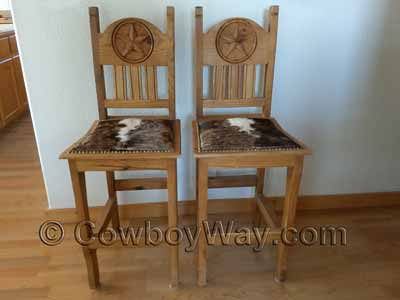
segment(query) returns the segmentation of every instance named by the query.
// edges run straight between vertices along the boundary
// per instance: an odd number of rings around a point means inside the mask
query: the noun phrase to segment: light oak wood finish
[[[15,35],[11,35],[9,38],[9,42],[11,54],[14,56],[16,56],[20,53],[18,53],[18,49],[16,37]]]
[[[25,113],[28,107],[28,103],[19,55],[14,31],[0,33],[0,128],[4,127],[20,116]]]
[[[177,160],[170,160],[168,163],[167,175],[168,203],[168,227],[172,229],[173,228],[177,228],[178,222],[177,192]],[[171,278],[170,285],[171,288],[177,288],[179,281],[179,245],[170,245],[170,274]]]
[[[4,62],[0,63],[0,92],[1,90],[0,100],[1,108],[0,113],[3,124],[6,124],[16,117],[14,116],[19,113],[19,103],[18,99],[17,88],[15,78],[15,73],[12,59]]]
[[[19,109],[19,113],[21,114],[25,112],[28,108],[28,99],[23,76],[21,63],[20,58],[21,57],[17,56],[13,58],[13,65],[15,73],[16,87],[18,97]]]
[[[120,215],[124,212],[119,210],[117,198],[117,191],[147,189],[168,189],[168,223],[170,227],[177,227],[177,178],[176,161],[180,153],[180,121],[175,119],[174,22],[174,8],[168,7],[167,11],[167,33],[162,32],[152,24],[142,19],[130,18],[119,20],[108,26],[102,34],[100,31],[99,12],[97,7],[90,7],[89,11],[93,53],[93,59],[99,114],[100,120],[111,118],[108,113],[108,108],[169,108],[168,116],[151,116],[152,119],[173,119],[174,151],[168,152],[130,152],[112,151],[101,153],[70,153],[70,151],[79,141],[70,146],[60,155],[60,159],[68,159],[78,215],[80,220],[91,220],[86,196],[85,177],[85,172],[92,171],[99,171],[106,172],[108,191],[108,199],[100,215],[96,216],[97,224],[97,232],[108,227],[111,222],[113,229],[118,229],[120,225]],[[89,285],[93,290],[100,286],[99,277],[99,270],[96,250],[98,245],[93,245],[89,247],[82,247],[87,266]],[[130,170],[165,170],[168,178],[115,179],[115,171],[127,171]],[[168,99],[160,101],[157,94],[157,66],[167,66],[168,74]],[[179,277],[178,246],[170,246],[170,286],[174,288],[178,286]],[[106,99],[104,72],[104,65],[113,65],[115,94],[116,99]],[[143,55],[131,50],[142,49]],[[88,131],[92,132],[99,120]],[[147,86],[143,90],[143,79]],[[148,117],[135,116],[144,119]]]
[[[175,120],[175,78],[174,11],[173,7],[167,8],[167,33],[162,32],[157,27],[143,19],[135,18],[128,18],[115,21],[102,32],[100,30],[98,9],[92,6],[89,11],[90,15],[94,70],[96,82],[100,119],[109,117],[107,112],[109,108],[168,108],[168,119]],[[168,99],[159,99],[158,92],[158,67],[167,67],[168,79]],[[104,69],[105,65],[112,66],[114,74],[114,99],[107,98],[105,86]],[[146,56],[138,57],[136,61],[128,58],[133,48],[147,47],[149,43],[152,50],[146,48]],[[123,43],[119,39],[128,37],[126,31],[132,28],[128,35],[133,40]],[[118,36],[118,29],[127,27],[122,34]],[[114,38],[119,43],[116,47],[113,43]],[[124,45],[130,46],[126,50]],[[126,58],[122,57],[125,53]],[[130,86],[130,94],[128,89]]]
[[[208,187],[211,188],[216,188],[235,187],[251,187],[255,185],[257,181],[257,177],[253,175],[244,175],[242,176],[223,176],[209,177],[208,182]]]
[[[233,18],[225,20],[211,27],[207,32],[203,32],[202,7],[196,7],[195,73],[196,83],[196,114],[198,119],[204,115],[203,108],[235,107],[257,107],[261,109],[261,117],[270,117],[276,46],[279,7],[272,6],[268,11],[266,18],[268,22],[264,28],[251,20],[243,18]],[[208,97],[203,95],[203,66],[210,66],[212,71],[211,92]],[[261,84],[260,91],[261,97],[255,96],[256,65],[261,65]]]
[[[13,22],[11,12],[10,10],[0,10],[0,24],[13,24]]]
[[[256,201],[256,205],[254,205],[254,224],[258,226],[260,225],[261,217],[260,213],[259,215],[259,210],[257,200],[260,199],[262,200],[264,193],[264,185],[266,169],[264,168],[258,168],[256,172],[255,196]]]
[[[85,176],[85,172],[79,172],[76,168],[75,164],[71,160],[69,163],[71,179],[75,200],[75,205],[78,213],[79,221],[83,221],[90,220],[87,197]],[[86,247],[82,247],[82,249],[86,262],[89,284],[90,288],[94,289],[99,286],[99,274],[98,261],[96,253],[96,249],[89,249]],[[82,234],[83,239],[87,240],[90,235],[87,227],[84,227],[81,234]]]
[[[9,41],[9,37],[7,36],[3,36],[5,37],[0,38],[0,60],[4,60],[10,57],[11,55],[11,51]]]
[[[287,168],[287,172],[286,193],[283,205],[283,211],[281,228],[286,229],[294,226],[294,222],[296,211],[297,201],[297,197],[300,185],[301,180],[301,176],[303,168],[303,160],[302,158],[297,161],[295,166]],[[281,282],[286,279],[287,267],[288,246],[283,243],[278,244],[277,265],[277,269],[274,277],[277,282]],[[265,218],[266,223],[273,217],[268,215],[268,211],[266,210],[263,212],[266,213]]]
[[[183,244],[180,249],[184,254],[180,259],[182,289],[168,290],[169,277],[168,260],[154,259],[165,256],[169,249],[164,245],[157,247],[136,247],[128,250],[121,247],[110,247],[106,250],[99,250],[99,262],[103,271],[101,290],[90,290],[87,285],[85,265],[81,248],[73,238],[73,232],[77,219],[67,219],[77,212],[73,209],[55,210],[48,214],[46,195],[30,117],[26,115],[17,122],[13,122],[0,133],[0,197],[2,204],[0,215],[0,224],[2,231],[0,238],[0,299],[89,299],[93,300],[110,299],[128,300],[135,299],[212,299],[231,300],[240,298],[257,300],[272,299],[328,299],[398,300],[400,289],[396,283],[400,277],[400,258],[398,254],[398,244],[395,238],[400,235],[400,192],[385,193],[321,196],[303,196],[299,198],[299,208],[312,210],[300,210],[296,219],[297,227],[332,225],[345,227],[348,231],[348,246],[331,246],[292,247],[289,259],[291,271],[290,278],[284,286],[275,284],[272,279],[275,261],[271,259],[276,255],[274,247],[267,247],[261,252],[254,253],[251,247],[209,247],[209,255],[215,259],[210,266],[209,276],[210,284],[208,288],[196,288],[196,272],[193,272],[193,253],[183,251],[188,244]],[[218,220],[251,222],[249,216],[253,199],[240,201],[218,200],[209,202],[210,221]],[[133,204],[122,209],[123,227],[129,223],[135,226],[144,224],[142,219],[158,213],[162,218],[150,218],[151,222],[166,225],[167,203]],[[62,220],[66,233],[64,243],[54,247],[46,247],[39,242],[37,232],[40,224],[49,219]],[[185,216],[179,219],[183,227],[195,224],[196,202],[179,201],[179,209],[184,208]],[[90,215],[95,217],[99,210],[90,207]],[[229,212],[232,207],[242,214]],[[360,206],[373,206],[373,208],[360,208]]]
[[[278,218],[276,214],[275,209],[270,201],[266,201],[264,202],[260,197],[256,197],[256,204],[258,209],[265,221],[270,227],[272,229],[276,230],[278,227],[278,221],[277,223]]]
[[[201,101],[203,97],[203,67],[204,63],[203,58],[203,51],[204,43],[203,39],[198,37],[202,35],[203,22],[203,18],[202,16],[203,12],[202,7],[195,7],[195,46],[194,50],[195,56],[195,78],[196,82],[195,89],[195,100],[197,117],[201,117],[203,114],[203,109]],[[219,69],[215,80],[214,90],[216,88],[218,96],[223,94],[223,87],[219,85],[219,81],[216,81],[220,78],[223,78],[223,70]]]
[[[197,230],[202,230],[200,236],[197,247],[197,266],[198,286],[205,286],[207,282],[207,245],[206,236],[204,232],[203,227],[204,222],[207,222],[208,208],[208,169],[207,164],[205,161],[198,159],[197,164],[198,171],[197,172],[197,206],[198,204],[197,213]]]
[[[147,178],[145,179],[120,179],[115,181],[115,188],[117,191],[136,190],[159,189],[166,189],[167,187],[167,180],[164,178]]]
[[[197,120],[193,121],[193,149],[197,167],[197,199],[198,203],[197,222],[198,227],[208,218],[208,195],[209,183],[218,182],[217,187],[230,187],[235,186],[230,178],[225,178],[208,180],[208,171],[212,169],[235,168],[257,168],[256,176],[246,183],[255,187],[255,199],[252,205],[252,211],[254,218],[254,223],[259,225],[259,215],[271,230],[279,230],[293,226],[304,156],[311,154],[310,149],[293,137],[286,133],[270,115],[277,33],[278,15],[279,10],[278,6],[273,6],[268,10],[267,17],[268,21],[264,29],[252,20],[241,18],[234,18],[225,20],[210,28],[207,32],[203,33],[203,14],[201,6],[196,8],[195,36],[196,88],[196,112]],[[270,151],[247,151],[203,152],[200,145],[200,137],[198,121],[207,120],[225,119],[231,117],[227,115],[216,115],[205,116],[203,109],[209,108],[246,107],[252,106],[261,108],[261,114],[240,114],[235,117],[251,117],[268,118],[281,130],[301,146],[302,149]],[[281,167],[288,168],[286,194],[283,203],[282,223],[278,225],[274,207],[271,201],[264,207],[264,183],[266,168]],[[197,250],[197,262],[198,286],[204,286],[207,282],[207,245],[205,241],[205,232],[202,231]],[[277,265],[275,279],[280,282],[285,280],[287,265],[287,248],[284,243],[280,243],[278,249]],[[211,94],[214,99],[203,98],[203,69],[206,65],[213,70]],[[257,64],[261,65],[261,71],[260,80],[262,84],[261,91],[262,97],[255,97],[256,69]],[[223,181],[228,181],[225,186]]]
[[[106,172],[106,178],[107,182],[108,194],[109,198],[106,204],[106,207],[103,214],[104,218],[103,219],[103,224],[108,224],[109,221],[106,218],[110,216],[112,221],[112,225],[114,229],[118,229],[120,226],[120,221],[118,204],[117,199],[117,192],[115,174],[114,172]],[[107,207],[108,204],[108,209]]]

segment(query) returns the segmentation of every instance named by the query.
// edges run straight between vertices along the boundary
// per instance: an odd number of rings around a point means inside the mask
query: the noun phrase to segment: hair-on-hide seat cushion
[[[231,119],[213,120],[206,120],[198,122],[200,141],[200,147],[202,152],[218,152],[241,151],[269,151],[301,149],[302,147],[287,135],[270,119],[244,118],[229,118]]]
[[[97,121],[93,128],[71,149],[70,153],[94,153],[137,152],[174,152],[173,121],[167,120],[144,120],[137,118],[126,118],[128,119],[116,120],[114,119]]]

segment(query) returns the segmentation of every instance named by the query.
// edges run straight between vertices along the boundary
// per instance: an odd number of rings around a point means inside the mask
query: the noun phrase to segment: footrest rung
[[[208,188],[219,188],[240,187],[251,187],[256,185],[257,179],[256,175],[243,175],[241,176],[219,176],[209,177],[208,182]]]
[[[96,234],[104,230],[108,225],[112,217],[113,212],[117,205],[117,201],[116,197],[110,197],[107,201],[99,219],[97,220],[95,230],[96,230],[95,234]]]
[[[115,180],[115,189],[118,191],[141,190],[164,189],[168,188],[167,187],[167,179],[162,177],[159,178],[149,178],[127,179],[123,179]]]
[[[261,197],[263,196],[257,194],[256,199],[256,203],[259,210],[263,218],[267,225],[268,225],[273,229],[277,229],[278,227],[278,219],[276,215],[274,207],[270,201],[266,202],[263,202]]]

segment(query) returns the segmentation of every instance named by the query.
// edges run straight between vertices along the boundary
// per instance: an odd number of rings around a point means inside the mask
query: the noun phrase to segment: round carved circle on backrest
[[[154,46],[154,41],[153,36],[149,28],[143,23],[138,20],[132,19],[127,19],[120,22],[114,29],[112,35],[112,46],[115,52],[121,60],[131,64],[141,63],[147,59],[152,53]]]
[[[243,62],[250,58],[257,46],[257,34],[252,24],[245,19],[236,18],[238,19],[227,20],[219,29],[216,36],[216,49],[221,58],[226,61],[234,64]]]

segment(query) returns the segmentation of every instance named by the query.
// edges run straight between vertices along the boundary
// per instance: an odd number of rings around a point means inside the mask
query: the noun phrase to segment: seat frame
[[[264,28],[250,20],[244,19],[251,24],[257,33],[258,45],[252,56],[243,62],[246,69],[248,64],[268,64],[268,68],[264,75],[264,97],[255,99],[253,93],[246,99],[239,99],[232,97],[228,99],[203,99],[203,66],[210,65],[219,67],[226,66],[232,77],[237,64],[227,62],[218,55],[215,42],[219,29],[232,19],[225,20],[210,28],[207,32],[203,32],[203,7],[196,7],[195,14],[195,30],[196,34],[195,43],[196,110],[197,120],[192,121],[193,133],[193,150],[196,161],[196,172],[197,226],[201,231],[204,222],[208,219],[208,188],[245,187],[255,187],[254,216],[254,222],[256,226],[260,226],[260,218],[271,228],[267,243],[273,243],[278,240],[278,250],[275,280],[281,282],[286,278],[288,248],[281,240],[281,233],[283,228],[287,228],[294,225],[298,192],[302,173],[304,156],[312,153],[303,143],[288,134],[281,128],[281,130],[301,146],[301,149],[278,151],[251,151],[225,152],[202,152],[200,147],[199,130],[197,121],[204,120],[226,119],[234,117],[253,118],[270,118],[273,78],[275,59],[279,6],[271,6],[266,16],[268,20]],[[273,203],[264,197],[264,184],[266,169],[274,167],[287,167],[286,194],[284,198],[282,219],[280,224]],[[207,284],[207,249],[206,232],[202,230],[197,247],[197,280],[199,287]],[[257,114],[211,115],[205,115],[203,108],[230,107],[249,107],[252,106],[261,107],[262,113]],[[223,169],[226,168],[256,168],[256,175],[210,177],[207,172],[211,169]],[[234,241],[237,233],[232,233],[230,241]],[[228,89],[236,88],[236,81]],[[215,84],[220,85],[216,80],[217,74],[213,79]],[[255,242],[255,237],[253,233],[250,238]]]
[[[94,233],[96,235],[111,224],[114,229],[119,229],[120,222],[117,198],[117,191],[160,189],[168,189],[168,227],[176,227],[178,223],[177,202],[177,157],[181,154],[180,143],[180,123],[175,116],[175,82],[174,7],[167,7],[167,33],[162,33],[158,28],[142,19],[131,18],[128,20],[136,20],[147,25],[154,37],[154,48],[149,57],[137,64],[128,63],[120,59],[114,51],[111,45],[111,33],[118,23],[126,19],[118,20],[107,27],[104,33],[100,33],[99,11],[97,7],[90,7],[89,11],[95,81],[98,103],[99,119],[137,117],[143,119],[165,119],[174,120],[174,152],[163,152],[73,153],[69,152],[76,143],[69,147],[61,154],[59,158],[68,160],[71,179],[79,221],[90,220],[85,177],[85,171],[100,171],[106,173],[108,192],[108,197],[101,215],[96,221],[96,229]],[[135,70],[140,66],[147,68],[146,72],[159,65],[168,67],[168,101],[158,101],[154,88],[156,78],[150,73],[153,86],[148,85],[146,93],[154,95],[146,101],[142,99],[119,99],[125,95],[127,87],[125,80],[117,77],[117,71],[124,70]],[[90,288],[95,289],[100,286],[97,249],[104,246],[100,243],[96,242],[82,248],[86,263],[89,283]],[[111,116],[107,113],[109,108],[168,108],[168,116]],[[168,177],[155,178],[115,179],[115,171],[127,171],[130,170],[165,170]],[[106,100],[104,72],[103,65],[108,64],[114,65],[116,84],[116,99]],[[179,277],[178,246],[170,246],[170,287],[174,288],[178,286]],[[81,234],[83,238],[88,238],[90,233],[88,228],[83,228]],[[132,88],[132,96],[142,94]]]

